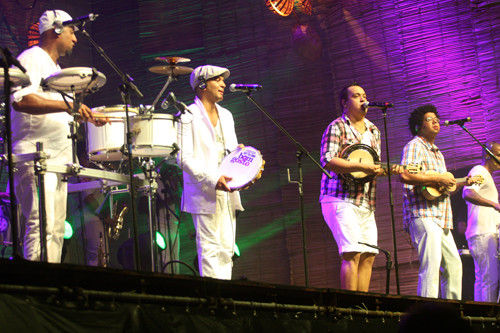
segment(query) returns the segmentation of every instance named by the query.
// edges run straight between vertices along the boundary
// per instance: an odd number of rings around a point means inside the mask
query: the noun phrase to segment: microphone
[[[238,91],[247,92],[255,90],[261,90],[263,87],[261,85],[255,84],[238,84],[232,83],[229,88],[230,93],[231,92],[235,92]]]
[[[371,107],[386,108],[394,107],[394,104],[392,103],[374,102],[371,102],[365,101],[367,102],[363,103],[362,108],[366,109]]]
[[[446,120],[444,123],[445,126],[454,125],[458,125],[462,126],[465,122],[469,122],[471,121],[471,117],[467,117],[467,118],[455,120],[449,121],[450,120]]]
[[[62,27],[70,26],[79,27],[84,25],[89,21],[93,21],[100,15],[91,13],[89,14],[84,16],[78,17],[78,18],[62,22]]]
[[[161,104],[161,109],[166,109],[170,106],[174,106],[179,112],[174,116],[178,117],[182,114],[184,114],[187,110],[187,112],[191,113],[188,108],[183,102],[177,101],[176,97],[173,92],[170,92],[167,97],[168,98],[165,98]]]

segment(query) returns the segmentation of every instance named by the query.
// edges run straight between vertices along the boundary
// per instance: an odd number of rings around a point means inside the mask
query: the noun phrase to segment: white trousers
[[[16,166],[18,170],[15,174],[15,190],[17,199],[20,204],[25,222],[24,251],[24,256],[26,260],[40,261],[40,232],[38,191],[32,163],[20,163]],[[45,189],[46,228],[47,256],[48,262],[57,263],[61,262],[61,258],[64,232],[64,224],[66,216],[67,198],[67,183],[62,181],[61,175],[50,173],[44,175]]]
[[[424,297],[437,298],[439,295],[439,284],[441,284],[441,297],[447,299],[461,299],[462,293],[462,263],[451,232],[449,229],[443,229],[434,222],[432,218],[417,218],[410,223],[409,228],[411,237],[414,245],[417,250],[420,263],[417,295]]]
[[[230,280],[232,275],[232,257],[234,253],[235,235],[236,224],[235,217],[235,212],[230,203],[228,193],[217,191],[217,197],[216,214],[192,214],[193,220],[196,230],[196,238],[198,254],[199,270],[201,276]]]
[[[475,270],[474,301],[489,302],[497,302],[499,295],[499,260],[498,256],[499,238],[498,234],[488,234],[471,237],[467,240],[474,262]]]

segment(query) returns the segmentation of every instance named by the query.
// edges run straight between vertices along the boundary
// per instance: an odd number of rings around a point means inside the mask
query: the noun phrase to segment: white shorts
[[[329,227],[338,246],[340,254],[351,252],[364,253],[371,253],[378,254],[379,250],[359,243],[364,243],[377,246],[377,228],[375,220],[374,212],[367,208],[363,207],[359,207],[351,203],[340,201],[326,202],[321,204],[323,216]]]

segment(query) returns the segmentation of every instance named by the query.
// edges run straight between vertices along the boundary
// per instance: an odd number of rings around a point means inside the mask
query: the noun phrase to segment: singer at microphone
[[[458,125],[462,126],[465,122],[469,122],[471,121],[471,117],[467,117],[467,118],[455,120],[449,121],[450,120],[446,120],[444,123],[445,126],[454,125]]]
[[[229,90],[230,92],[243,91],[241,92],[257,91],[262,89],[263,88],[261,85],[255,84],[236,84],[234,83],[230,85]]]

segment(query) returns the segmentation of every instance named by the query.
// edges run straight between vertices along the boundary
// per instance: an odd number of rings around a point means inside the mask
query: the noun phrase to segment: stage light
[[[269,9],[270,10],[277,14],[282,16],[286,16],[290,15],[293,10],[294,2],[294,0],[266,0],[266,5]]]
[[[164,237],[160,232],[156,231],[156,238],[155,236],[157,246],[162,250],[164,250],[166,247],[166,241]]]
[[[73,235],[74,232],[73,229],[72,225],[67,221],[65,221],[64,224],[65,228],[64,229],[64,239],[70,239]]]
[[[235,243],[234,251],[234,255],[238,257],[240,257],[240,250],[237,244]]]

